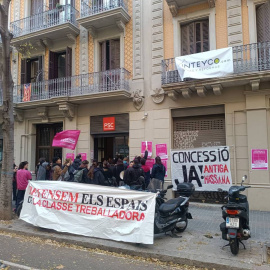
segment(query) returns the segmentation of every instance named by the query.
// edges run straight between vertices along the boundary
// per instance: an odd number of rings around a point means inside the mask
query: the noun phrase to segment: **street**
[[[77,269],[81,270],[88,269],[97,269],[101,270],[105,269],[116,270],[125,269],[136,270],[147,269],[151,270],[158,269],[198,269],[191,267],[183,267],[175,265],[170,265],[153,260],[146,260],[142,258],[134,258],[127,256],[115,254],[97,250],[92,250],[74,246],[69,246],[53,242],[50,240],[44,241],[37,238],[22,237],[0,233],[0,269],[16,270],[45,269],[50,270],[59,269],[72,270]],[[2,261],[7,267],[3,269]]]

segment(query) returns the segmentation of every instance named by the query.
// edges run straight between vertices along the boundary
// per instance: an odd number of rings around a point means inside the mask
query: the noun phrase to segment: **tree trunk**
[[[11,73],[10,58],[10,54],[11,50],[10,43],[12,36],[8,29],[8,12],[9,8],[10,0],[4,0],[0,6],[0,32],[2,39],[2,61],[1,66],[3,94],[3,109],[2,113],[3,121],[2,127],[3,131],[3,155],[1,176],[0,183],[0,220],[8,220],[12,219],[12,191],[13,171],[14,149],[14,127],[13,104],[13,82]]]

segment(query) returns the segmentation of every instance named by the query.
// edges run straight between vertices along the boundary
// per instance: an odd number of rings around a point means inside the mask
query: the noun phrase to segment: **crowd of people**
[[[102,162],[93,161],[91,167],[88,160],[82,160],[81,155],[77,155],[73,162],[72,159],[66,159],[62,166],[61,158],[57,157],[53,158],[52,163],[50,163],[44,158],[40,158],[39,162],[36,168],[36,180],[44,180],[61,181],[74,182],[107,186],[112,186],[116,187],[123,186],[128,189],[135,189],[144,190],[149,186],[151,178],[160,182],[162,187],[166,173],[165,167],[162,163],[160,157],[155,157],[155,163],[151,171],[150,167],[146,163],[148,152],[146,150],[144,156],[136,156],[133,161],[128,162],[128,158],[120,159],[122,158],[108,159],[102,159]],[[28,169],[28,161],[20,162],[19,169],[14,163],[13,192],[13,198],[16,202],[16,209],[20,203],[23,200],[28,181],[32,179],[32,175]]]

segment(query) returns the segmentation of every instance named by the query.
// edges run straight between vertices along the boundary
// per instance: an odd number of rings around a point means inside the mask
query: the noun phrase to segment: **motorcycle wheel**
[[[175,227],[176,231],[179,232],[184,232],[186,229],[188,225],[188,221],[187,216],[184,221],[186,222],[186,224],[184,228],[179,228]]]
[[[233,255],[237,255],[239,251],[239,240],[236,238],[231,239],[233,238],[231,238],[229,242],[231,251]]]

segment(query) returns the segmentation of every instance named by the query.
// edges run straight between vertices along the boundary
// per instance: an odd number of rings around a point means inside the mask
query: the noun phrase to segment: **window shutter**
[[[68,77],[72,76],[72,49],[68,47],[66,49],[66,77]]]
[[[22,59],[21,62],[21,85],[26,84],[26,78],[27,66],[27,62],[26,64],[27,60],[26,59]]]
[[[263,42],[270,41],[270,3],[268,0],[268,2],[264,4],[257,8],[256,14],[257,26],[257,41],[259,42]]]
[[[56,4],[59,4],[59,0],[50,0],[49,3],[49,9],[52,10],[50,9],[55,9],[56,8]]]
[[[39,81],[43,81],[43,75],[44,77],[43,70],[43,56],[39,56],[38,59],[38,76],[37,80]]]
[[[119,69],[120,67],[120,40],[110,40],[110,69]]]
[[[202,22],[202,44],[203,42],[202,50],[203,52],[208,51],[209,51],[209,21],[207,20]]]
[[[107,70],[106,65],[106,41],[105,41],[101,43],[101,71],[105,71]]]
[[[53,79],[57,78],[57,57],[56,53],[50,51],[49,56],[49,79]]]
[[[181,27],[181,55],[188,55],[189,53],[189,40],[188,25],[184,25],[182,26]]]

